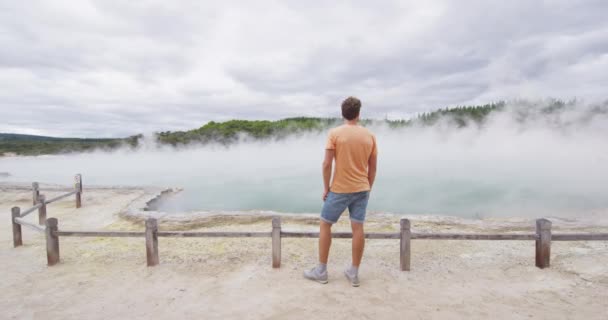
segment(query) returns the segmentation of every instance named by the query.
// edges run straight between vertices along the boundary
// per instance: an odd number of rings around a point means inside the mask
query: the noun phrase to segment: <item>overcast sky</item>
[[[440,107],[517,98],[578,98],[589,102],[606,100],[608,96],[608,0],[515,1],[302,1],[84,1],[0,1],[0,131],[61,136],[122,136],[147,132],[198,128],[209,120],[244,119],[276,119],[295,116],[339,117],[339,103],[348,95],[359,96],[363,102],[362,116],[369,118],[400,118]]]

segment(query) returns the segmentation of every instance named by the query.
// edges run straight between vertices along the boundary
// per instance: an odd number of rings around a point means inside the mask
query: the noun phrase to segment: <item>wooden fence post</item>
[[[146,228],[145,233],[146,244],[146,248],[147,266],[155,266],[159,264],[158,241],[158,235],[157,237],[158,227],[157,220],[153,218],[147,219],[145,224]]]
[[[272,220],[272,268],[280,268],[281,262],[281,217],[273,217]]]
[[[16,222],[15,219],[16,218],[20,217],[20,208],[18,207],[13,207],[11,210],[11,216],[13,235],[13,243],[15,248],[23,245],[22,238],[22,234],[21,225]]]
[[[46,199],[44,195],[39,195],[38,200],[38,204],[41,204],[41,206],[38,210],[39,220],[39,225],[45,225],[46,222],[47,210],[45,201]]]
[[[82,191],[82,178],[81,174],[77,174],[75,177],[75,184],[74,186],[77,192],[76,193],[76,208],[81,208],[82,203],[81,199]]]
[[[536,232],[537,236],[536,245],[536,266],[541,269],[550,267],[551,236],[551,227],[552,223],[548,220],[543,218],[536,221]]]
[[[33,205],[36,205],[38,200],[39,192],[39,185],[37,182],[33,182],[32,185],[32,193]]]
[[[411,249],[411,236],[410,221],[407,219],[401,219],[400,222],[400,271],[410,271]]]
[[[58,230],[58,220],[55,218],[50,218],[46,220],[46,238],[47,258],[47,262],[48,266],[52,266],[58,263],[60,259],[59,242],[59,238],[56,233]]]

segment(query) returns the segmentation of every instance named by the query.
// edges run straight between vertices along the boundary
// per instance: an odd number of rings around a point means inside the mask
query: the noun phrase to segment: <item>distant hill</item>
[[[181,145],[192,143],[207,143],[212,142],[228,144],[237,141],[240,134],[244,134],[255,139],[278,139],[295,134],[307,132],[322,131],[338,124],[343,120],[336,118],[320,118],[298,117],[274,121],[260,120],[232,120],[219,123],[212,121],[197,129],[173,132],[169,131],[156,133],[157,141],[164,144]],[[365,119],[361,121],[363,125],[378,124],[385,124],[392,128],[409,126],[414,124],[431,125],[444,118],[448,118],[458,126],[465,126],[471,123],[480,124],[490,113],[504,108],[504,102],[496,103],[478,106],[469,106],[441,109],[428,113],[423,113],[414,119],[406,120],[375,120]]]
[[[224,122],[216,122],[212,121],[199,128],[186,131],[167,131],[154,133],[156,140],[159,144],[177,146],[195,143],[201,144],[216,143],[228,145],[237,141],[240,136],[246,136],[252,139],[260,140],[267,139],[281,139],[296,134],[323,131],[340,123],[342,119],[334,118],[295,117],[275,121],[261,120],[232,120]],[[96,139],[62,138],[14,134],[0,133],[0,156],[6,153],[12,153],[20,155],[30,155],[53,154],[71,152],[83,152],[99,149],[110,150],[125,146],[132,147],[138,147],[142,134],[121,139]],[[432,126],[441,121],[446,121],[457,127],[465,127],[471,125],[483,125],[490,114],[502,111],[506,108],[506,103],[499,102],[490,104],[473,106],[463,106],[441,109],[419,115],[413,119],[391,120],[362,120],[362,125],[385,125],[391,128],[400,128],[412,126]],[[564,102],[560,100],[550,100],[539,103],[517,101],[513,104],[519,107],[510,110],[515,121],[524,122],[536,122],[540,117],[551,120],[556,126],[566,126],[571,124],[560,121],[560,114],[576,107],[576,101]],[[608,116],[608,103],[603,105],[586,108],[580,121],[586,121],[598,115]]]
[[[141,135],[124,138],[113,139],[107,138],[64,138],[6,133],[0,133],[0,156],[6,154],[29,155],[55,154],[73,152],[83,152],[98,149],[104,149],[109,150],[124,146],[136,146]]]

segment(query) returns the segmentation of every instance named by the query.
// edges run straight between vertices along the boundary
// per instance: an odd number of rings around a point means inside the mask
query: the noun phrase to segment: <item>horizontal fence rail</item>
[[[608,241],[608,233],[599,233],[595,234],[553,234],[551,240],[558,241]]]
[[[411,233],[411,239],[418,239],[441,240],[537,240],[539,235],[533,234],[467,234],[445,233]]]
[[[465,234],[431,233],[411,233],[411,239],[444,240],[535,240],[539,238],[536,234]],[[234,238],[247,238],[245,237],[258,238],[271,237],[273,232],[223,232],[219,231],[215,232],[179,231],[158,231],[158,237],[203,237],[215,238],[219,237]],[[144,237],[146,232],[126,231],[66,231],[54,232],[59,236],[84,237]],[[552,239],[557,241],[592,240],[608,240],[608,234],[554,234]],[[286,231],[280,231],[281,238],[318,238],[320,232]],[[400,239],[400,233],[365,233],[365,239]],[[341,239],[347,239],[352,238],[352,232],[332,232],[332,238]]]
[[[57,197],[44,201],[45,204],[49,204],[60,200],[67,197],[75,194],[79,192],[78,190],[74,190],[74,191],[69,192],[65,194],[57,196]]]
[[[124,237],[145,238],[147,266],[159,265],[158,237],[193,238],[272,238],[272,268],[279,268],[281,263],[281,238],[319,238],[319,232],[296,231],[282,230],[280,217],[272,217],[271,232],[219,231],[159,231],[157,220],[150,218],[145,221],[145,231],[115,231],[93,230],[89,231],[73,230],[59,230],[57,218],[46,218],[46,205],[67,197],[71,195],[76,195],[76,207],[81,208],[82,180],[81,175],[76,175],[75,180],[74,190],[48,200],[40,192],[38,183],[32,183],[33,206],[21,212],[20,207],[13,207],[11,211],[14,248],[22,245],[22,226],[45,234],[48,266],[52,266],[59,262],[59,237]],[[411,263],[411,240],[496,240],[535,241],[535,265],[542,269],[550,266],[551,246],[551,241],[608,241],[608,233],[573,233],[551,234],[551,221],[544,219],[536,220],[536,233],[489,233],[481,234],[459,233],[411,233],[411,222],[407,219],[401,219],[399,232],[375,233],[365,233],[365,239],[400,239],[400,270],[409,272]],[[39,210],[39,224],[25,221],[24,217],[35,210]],[[352,232],[332,232],[332,238],[343,239],[352,238]]]
[[[80,237],[144,237],[146,232],[117,231],[56,231],[52,233],[57,236]]]
[[[411,233],[411,239],[442,240],[535,240],[538,238],[536,234],[459,234],[425,233]],[[272,232],[197,232],[179,231],[158,231],[158,237],[199,237],[203,238],[207,237],[212,238],[222,237],[231,238],[247,238],[245,237],[258,238],[271,237]],[[66,230],[54,232],[59,236],[80,237],[144,237],[146,232],[128,231],[70,231]],[[577,241],[608,240],[608,234],[554,234],[551,240],[560,241]],[[319,232],[283,231],[280,233],[282,238],[319,238]],[[365,239],[400,239],[400,233],[365,233]],[[352,238],[352,232],[332,232],[332,238],[339,239],[348,239]],[[33,225],[36,228],[44,229],[45,228]]]
[[[285,231],[280,233],[283,238],[319,238],[319,232],[304,232],[300,231],[296,232],[289,231]],[[400,234],[398,233],[365,233],[365,239],[400,239]],[[332,232],[332,238],[345,239],[352,238],[352,232]]]
[[[210,237],[214,238],[218,237],[239,238],[245,237],[258,238],[267,237],[271,237],[271,232],[191,232],[169,231],[158,231],[157,234],[160,237]]]
[[[34,231],[45,232],[45,228],[44,226],[40,226],[36,224],[26,221],[20,218],[14,218],[15,222],[19,223],[20,225],[28,227]]]
[[[447,240],[537,240],[537,234],[462,234],[440,233],[411,233],[411,239]],[[281,233],[281,237],[294,238],[319,238],[319,232],[294,232],[286,231]],[[400,233],[365,233],[365,239],[400,239]],[[332,238],[339,238],[343,239],[352,238],[352,233],[348,232],[332,232]]]
[[[32,207],[22,212],[21,213],[20,217],[24,217],[28,215],[28,214],[37,210],[43,206],[45,204],[41,203],[38,203]]]

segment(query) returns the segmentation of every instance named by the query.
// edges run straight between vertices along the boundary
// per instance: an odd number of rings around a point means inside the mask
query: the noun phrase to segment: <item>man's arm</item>
[[[324,187],[323,198],[322,196],[324,202],[325,201],[329,192],[333,161],[335,157],[335,150],[331,149],[326,149],[325,154],[325,158],[322,165],[323,177]]]
[[[377,154],[372,154],[369,159],[368,164],[368,181],[371,189],[374,183],[376,175],[377,165]]]

